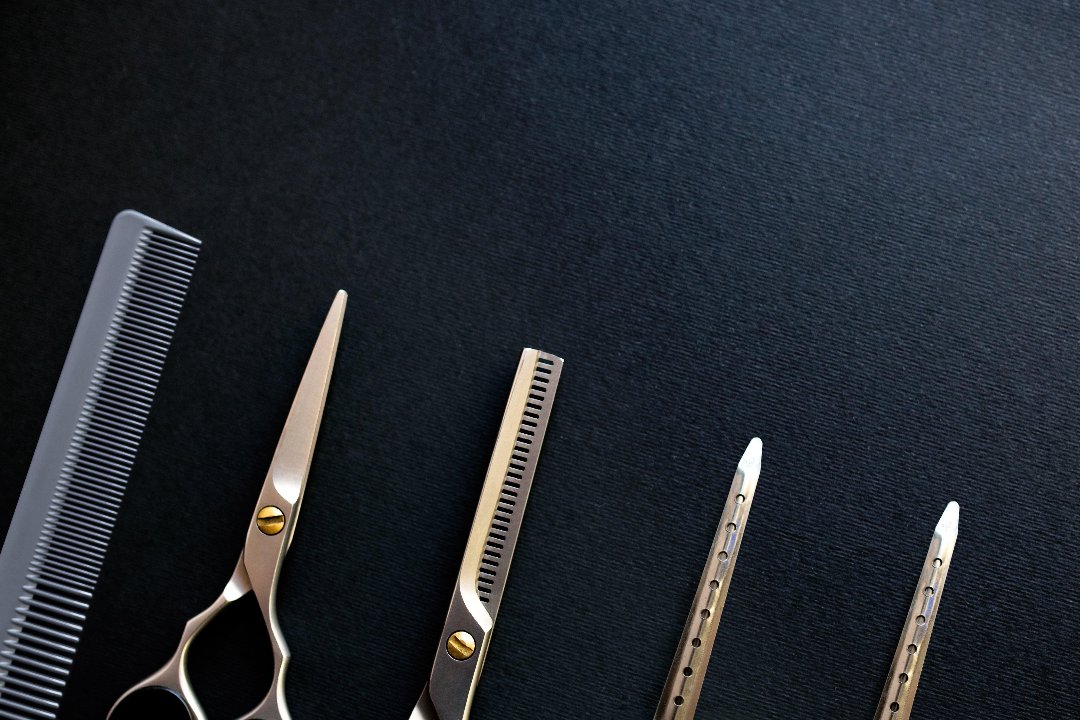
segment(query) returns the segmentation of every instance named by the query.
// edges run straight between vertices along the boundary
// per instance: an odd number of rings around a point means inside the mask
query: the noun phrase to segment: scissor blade
[[[908,615],[875,716],[875,720],[908,720],[911,710],[940,602],[941,595],[951,561],[958,533],[959,505],[955,501],[949,503],[937,524]]]
[[[489,466],[461,567],[459,582],[480,601],[475,607],[483,607],[493,622],[497,616],[536,468],[538,456],[542,447],[561,374],[563,358],[527,347],[522,353]]]
[[[762,441],[753,437],[739,461],[704,570],[659,704],[654,716],[655,720],[688,720],[694,717],[703,681],[713,649],[719,624],[761,469]]]
[[[429,687],[425,686],[420,699],[417,703],[409,717],[409,720],[440,720],[437,710],[434,707],[430,695]]]
[[[347,297],[345,291],[339,289],[327,315],[305,370],[274,454],[267,480],[288,503],[297,504],[303,493],[311,463],[318,434],[336,353]]]
[[[489,645],[489,637],[499,609],[511,561],[561,373],[563,360],[556,356],[526,347],[521,356],[476,512],[428,685],[409,720],[467,720]]]

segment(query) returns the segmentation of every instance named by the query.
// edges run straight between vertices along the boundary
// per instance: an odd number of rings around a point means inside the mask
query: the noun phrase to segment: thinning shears
[[[109,712],[109,720],[125,718],[187,718],[191,720],[206,720],[206,713],[198,701],[187,672],[187,656],[193,640],[204,627],[228,605],[251,591],[256,596],[271,642],[274,670],[269,690],[260,704],[242,720],[289,720],[284,691],[284,681],[290,654],[276,614],[276,591],[283,560],[293,537],[317,438],[335,358],[347,297],[345,291],[338,291],[320,332],[287,418],[249,526],[245,543],[234,571],[225,588],[210,606],[186,622],[177,651],[162,668],[124,693]]]
[[[410,716],[410,720],[467,720],[489,645],[490,637],[503,595],[508,572],[563,364],[563,359],[526,347],[521,356],[485,480],[429,680]]]

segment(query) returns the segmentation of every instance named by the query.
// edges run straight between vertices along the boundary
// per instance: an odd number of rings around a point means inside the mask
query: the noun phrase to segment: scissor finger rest
[[[206,720],[206,716],[196,697],[187,672],[186,660],[191,645],[197,635],[227,606],[250,591],[251,587],[247,575],[242,554],[225,589],[208,608],[187,621],[175,653],[160,669],[124,693],[109,712],[108,720],[118,720],[159,717],[165,720],[174,716],[191,720]],[[172,705],[181,709],[184,714],[146,714],[144,709],[148,703],[153,703],[155,708]]]

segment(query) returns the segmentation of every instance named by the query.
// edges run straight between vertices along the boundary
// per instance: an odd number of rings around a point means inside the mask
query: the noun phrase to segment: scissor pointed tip
[[[280,438],[271,468],[274,483],[280,495],[290,502],[296,502],[303,493],[326,400],[337,351],[347,296],[344,291],[337,291],[310,356]]]
[[[339,335],[348,298],[348,294],[343,290],[338,290],[335,295],[325,320],[317,342],[316,347],[324,343],[327,333],[332,333],[335,347],[337,336]]]
[[[339,289],[336,293],[330,309],[329,314],[332,315],[336,313],[339,314],[343,312],[348,299],[348,294],[344,289]]]
[[[956,501],[950,501],[945,509],[935,529],[935,533],[944,538],[950,538],[955,539],[958,533],[958,527],[960,507]]]
[[[308,371],[314,370],[313,375],[321,378],[322,391],[325,395],[325,386],[329,381],[329,377],[333,366],[342,325],[344,313],[348,298],[348,294],[343,290],[337,290],[318,337],[309,362]],[[304,385],[302,380],[302,390]]]

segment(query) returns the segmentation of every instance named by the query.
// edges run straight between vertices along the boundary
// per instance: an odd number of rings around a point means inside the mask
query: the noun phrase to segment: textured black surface
[[[319,323],[337,287],[351,291],[337,369],[300,527],[281,581],[281,617],[294,654],[287,690],[295,718],[405,718],[426,678],[517,355],[530,344],[568,359],[473,718],[647,718],[653,712],[736,461],[752,434],[764,438],[764,470],[699,712],[699,718],[868,718],[873,711],[935,520],[950,498],[962,503],[960,538],[913,718],[1063,718],[1076,714],[1078,540],[1080,269],[1077,240],[1080,15],[1069,3],[961,2],[434,2],[373,0],[364,2],[96,3],[89,7],[6,3],[0,28],[2,79],[0,366],[7,387],[0,429],[0,519],[13,508],[112,214],[131,206],[202,238],[205,244],[65,702],[64,717],[99,718],[120,692],[167,658],[185,621],[218,593],[239,553],[245,525]],[[215,629],[192,658],[200,689],[217,718],[234,717],[259,697],[265,643],[251,605]]]

